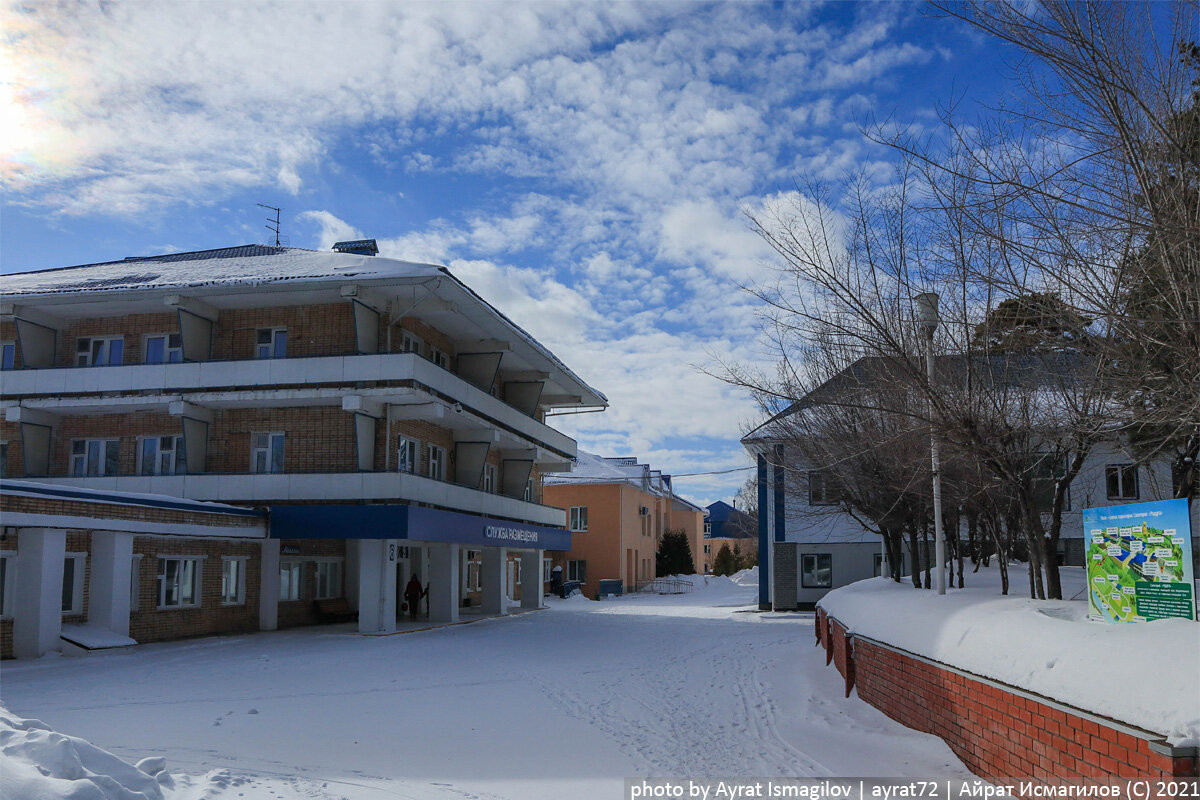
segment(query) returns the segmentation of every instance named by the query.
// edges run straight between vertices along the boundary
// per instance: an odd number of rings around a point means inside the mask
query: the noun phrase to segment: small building
[[[395,631],[410,575],[428,587],[428,619],[454,622],[462,609],[504,614],[511,599],[530,609],[541,604],[549,551],[570,549],[565,512],[542,502],[540,474],[569,470],[577,451],[574,440],[546,424],[547,409],[601,409],[608,402],[536,340],[442,267],[377,257],[373,241],[363,239],[331,252],[251,245],[5,275],[1,297],[0,473],[5,497],[4,590],[11,593],[19,656],[56,648],[50,635],[25,638],[24,610],[43,612],[51,594],[68,592],[57,571],[80,583],[80,604],[62,608],[63,620],[92,617],[91,597],[100,597],[113,629],[123,629],[121,606],[109,597],[115,561],[141,556],[146,605],[130,611],[128,635],[136,640],[312,624],[334,617],[355,617],[363,634]],[[35,523],[9,513],[9,503],[24,504],[34,485],[107,497],[106,506],[150,509],[145,497],[180,503],[173,525],[254,529],[252,533],[184,537],[174,528],[113,528],[94,503]],[[244,556],[245,603],[214,599],[215,581]],[[64,509],[77,501],[61,493],[52,500]]]
[[[709,573],[712,569],[713,562],[723,545],[727,545],[734,554],[745,560],[756,560],[758,549],[758,531],[757,520],[750,515],[723,501],[716,501],[707,507],[703,550],[704,572]]]
[[[572,539],[568,552],[554,554],[554,565],[562,567],[564,580],[581,580],[585,594],[593,596],[599,592],[599,580],[620,580],[624,591],[632,591],[656,577],[656,555],[663,532],[680,529],[686,533],[696,569],[702,569],[704,510],[673,492],[670,477],[631,457],[605,457],[580,451],[574,471],[548,474],[544,477],[544,500],[566,510]]]

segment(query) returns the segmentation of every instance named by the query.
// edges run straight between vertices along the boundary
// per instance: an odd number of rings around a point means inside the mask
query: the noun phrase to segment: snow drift
[[[3,776],[4,796],[26,800],[163,800],[163,785],[171,787],[171,779],[161,759],[147,759],[139,765],[144,771],[85,740],[56,732],[40,721],[16,717],[0,705],[0,772]]]

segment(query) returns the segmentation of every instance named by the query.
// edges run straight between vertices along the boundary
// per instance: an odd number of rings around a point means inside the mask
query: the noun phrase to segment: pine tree
[[[731,575],[737,571],[735,560],[733,553],[729,547],[728,543],[723,543],[720,548],[716,557],[713,563],[712,571],[714,575],[725,576]]]
[[[696,573],[686,532],[682,529],[664,531],[656,557],[656,574],[660,577],[672,575],[688,575]]]

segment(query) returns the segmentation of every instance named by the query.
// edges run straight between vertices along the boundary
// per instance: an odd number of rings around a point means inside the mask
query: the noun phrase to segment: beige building
[[[593,597],[598,593],[601,580],[620,580],[623,591],[632,591],[656,577],[655,558],[662,535],[669,530],[683,530],[687,535],[696,571],[702,569],[704,511],[673,492],[670,477],[630,457],[606,458],[580,451],[575,469],[569,473],[551,473],[544,476],[543,502],[566,510],[572,538],[570,551],[553,554],[554,565],[562,567],[564,580],[580,580],[586,594]]]

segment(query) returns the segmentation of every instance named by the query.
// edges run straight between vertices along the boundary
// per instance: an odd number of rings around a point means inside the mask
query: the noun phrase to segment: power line
[[[684,477],[689,477],[726,474],[756,469],[756,466],[752,465],[744,467],[717,471],[677,474],[679,473],[670,473],[672,479]]]

